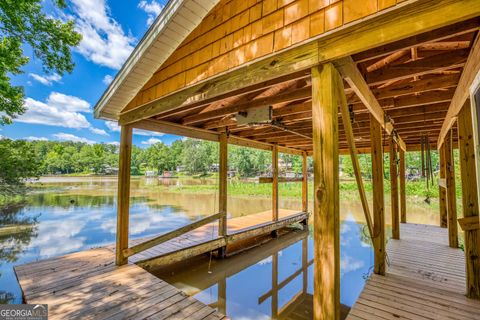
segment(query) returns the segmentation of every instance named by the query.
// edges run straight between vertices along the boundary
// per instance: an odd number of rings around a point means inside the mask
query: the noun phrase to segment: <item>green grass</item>
[[[230,180],[228,186],[228,194],[231,196],[258,196],[260,197],[271,196],[272,192],[272,187],[270,183],[261,184],[254,182],[250,182],[235,180]],[[427,189],[425,182],[421,181],[410,182],[410,181],[406,183],[406,195],[424,198],[428,195],[432,198],[438,198],[438,187],[431,187]],[[187,185],[172,187],[159,186],[155,188],[167,189],[172,192],[195,193],[216,193],[219,187],[215,184],[206,184],[204,185]],[[279,186],[279,196],[286,198],[300,198],[302,194],[302,188],[301,183],[281,183]],[[357,185],[355,181],[347,180],[349,181],[340,181],[340,192],[343,198],[350,198],[355,199],[358,195]],[[369,180],[364,183],[366,192],[372,193],[372,185]],[[384,188],[386,194],[390,193],[390,183],[385,179]],[[309,193],[313,193],[313,182],[309,180]]]

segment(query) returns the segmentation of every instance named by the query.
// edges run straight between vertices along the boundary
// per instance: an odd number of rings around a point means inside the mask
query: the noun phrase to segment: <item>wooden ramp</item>
[[[412,319],[480,319],[480,301],[465,298],[465,260],[463,250],[449,248],[447,229],[433,226],[409,224],[401,224],[401,240],[389,240],[387,247],[389,263],[386,276],[372,275],[366,284],[359,298],[352,308],[347,319]]]
[[[307,213],[291,210],[279,209],[279,221],[272,222],[272,211],[266,211],[254,214],[228,219],[228,235],[224,238],[218,236],[218,222],[214,222],[203,226],[130,257],[129,261],[140,265],[145,268],[156,267],[184,260],[191,257],[212,251],[225,246],[229,247],[237,242],[257,237],[285,227],[309,218]],[[129,247],[146,241],[150,238],[138,238],[130,241]],[[112,245],[107,248],[113,251],[116,247]]]
[[[213,308],[205,305],[151,274],[134,262],[147,265],[159,257],[162,262],[185,259],[194,254],[200,254],[220,247],[226,244],[253,238],[307,218],[307,214],[282,209],[279,214],[279,221],[271,222],[271,211],[228,220],[230,235],[224,238],[218,238],[216,224],[206,225],[148,250],[129,259],[129,264],[119,267],[115,266],[115,250],[113,245],[101,248],[88,250],[46,260],[30,263],[14,267],[26,303],[49,304],[49,315],[51,319],[222,319],[226,317]],[[146,239],[138,239],[131,242],[142,241]],[[199,248],[199,250],[189,250],[193,248]]]

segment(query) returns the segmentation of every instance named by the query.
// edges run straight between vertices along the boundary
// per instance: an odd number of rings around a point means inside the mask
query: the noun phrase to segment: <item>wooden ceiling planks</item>
[[[480,26],[480,19],[473,19],[468,21],[399,41],[352,56],[368,86],[385,114],[393,122],[395,129],[407,145],[408,150],[416,150],[420,144],[420,137],[424,135],[429,137],[434,147],[465,64],[470,53],[473,41]],[[238,89],[234,93],[196,105],[192,104],[154,117],[179,124],[220,132],[227,130],[236,136],[264,143],[273,144],[309,152],[312,150],[311,131],[311,85],[308,70],[294,75],[272,80],[262,85]],[[353,111],[353,130],[358,148],[365,149],[369,147],[369,111],[348,85],[345,89],[347,100]],[[273,105],[273,119],[282,124],[284,128],[276,128],[269,125],[238,125],[235,119],[237,113],[256,107],[266,105]],[[339,128],[339,145],[341,149],[347,149],[347,143],[341,122]]]

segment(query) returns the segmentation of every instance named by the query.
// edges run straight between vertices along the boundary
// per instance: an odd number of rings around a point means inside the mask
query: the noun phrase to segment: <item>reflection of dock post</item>
[[[222,278],[218,283],[217,297],[217,301],[218,311],[222,314],[226,315],[227,314],[226,297],[227,287],[226,289],[227,283],[227,279],[226,277],[222,277]]]
[[[271,301],[272,317],[274,319],[278,317],[278,252],[272,255],[272,303]]]
[[[219,213],[220,213],[218,234],[223,237],[227,235],[227,186],[228,164],[228,148],[227,133],[221,133],[219,141]],[[219,256],[223,258],[226,253],[226,249],[226,247],[219,248]]]
[[[307,293],[308,285],[308,235],[306,238],[302,240],[302,260],[303,280],[303,293],[305,294]]]

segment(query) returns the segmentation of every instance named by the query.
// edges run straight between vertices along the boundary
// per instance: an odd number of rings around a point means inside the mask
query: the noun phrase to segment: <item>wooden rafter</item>
[[[385,121],[385,114],[382,108],[368,86],[366,82],[351,57],[347,57],[340,60],[337,60],[335,64],[340,73],[359,97],[370,112],[380,124],[382,128],[390,134],[393,132],[393,125],[389,122]],[[398,143],[402,150],[406,150],[406,145],[399,136],[398,138]]]
[[[445,137],[455,121],[458,114],[470,95],[469,89],[475,78],[480,71],[480,39],[478,36],[470,53],[463,72],[460,78],[459,83],[456,89],[444,121],[442,125],[442,129],[438,139],[437,146],[439,147],[443,144]]]

